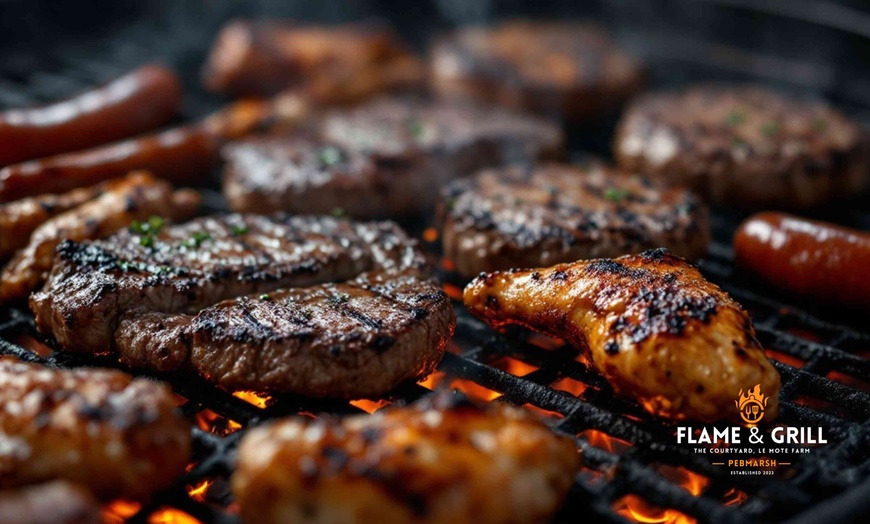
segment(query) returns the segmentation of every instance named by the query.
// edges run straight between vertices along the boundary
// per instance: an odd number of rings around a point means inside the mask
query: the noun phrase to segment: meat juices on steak
[[[643,68],[626,53],[619,49],[602,28],[587,24],[558,22],[537,22],[517,20],[503,23],[494,27],[473,27],[458,30],[439,39],[432,47],[429,60],[431,82],[435,91],[444,97],[470,99],[546,114],[575,122],[600,117],[615,109],[640,90],[644,83]]]
[[[870,143],[860,127],[840,112],[822,102],[801,100],[753,86],[704,85],[677,92],[654,93],[640,98],[629,107],[618,127],[613,149],[619,166],[630,171],[646,173],[669,184],[687,186],[714,205],[735,205],[746,208],[806,208],[821,205],[857,192],[865,187],[870,166]]]
[[[470,178],[455,181],[444,188],[438,214],[445,256],[453,261],[457,272],[468,279],[483,271],[505,270],[515,267],[536,267],[584,259],[635,254],[650,248],[665,247],[683,257],[697,259],[705,254],[710,237],[708,211],[699,199],[687,190],[666,188],[639,175],[628,175],[598,162],[584,166],[552,164],[486,170]]]
[[[128,365],[164,371],[192,367],[216,383],[232,389],[284,391],[316,396],[360,397],[381,395],[401,381],[430,373],[440,359],[454,323],[451,303],[438,285],[427,277],[427,263],[414,241],[392,222],[356,223],[329,217],[235,215],[201,218],[182,225],[168,227],[149,237],[125,231],[101,242],[61,244],[46,288],[30,297],[39,332],[53,336],[65,350],[98,353],[115,350]]]
[[[473,107],[468,105],[385,98],[351,110],[338,110],[328,114],[316,128],[305,134],[251,138],[228,145],[223,152],[225,160],[224,193],[232,210],[250,212],[290,211],[295,213],[324,214],[339,208],[351,216],[363,218],[409,215],[430,209],[441,186],[456,177],[467,175],[482,167],[561,156],[563,146],[561,129],[552,123],[499,109]]]

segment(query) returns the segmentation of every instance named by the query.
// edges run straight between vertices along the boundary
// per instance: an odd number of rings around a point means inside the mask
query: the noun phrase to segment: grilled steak
[[[167,387],[145,379],[135,379],[119,371],[94,369],[54,370],[4,357],[0,359],[0,454],[0,489],[23,486],[61,479],[81,484],[102,499],[123,498],[147,499],[152,493],[166,488],[183,472],[189,458],[191,442],[188,423],[175,408],[175,399]]]
[[[324,417],[314,420],[297,417],[248,431],[240,444],[238,466],[231,483],[245,521],[265,524],[290,522],[355,523],[378,522],[411,522],[422,524],[470,522],[493,524],[544,522],[553,515],[571,484],[580,461],[572,438],[557,435],[529,412],[497,401],[483,406],[446,392],[403,408],[392,408],[340,420]]]
[[[436,92],[448,98],[465,98],[499,104],[576,121],[599,117],[615,109],[640,89],[645,81],[640,65],[616,46],[601,28],[586,24],[555,22],[510,21],[491,28],[475,27],[461,29],[438,40],[430,52],[430,78]]]
[[[99,503],[88,491],[77,485],[62,480],[0,492],[0,524],[101,524]]]
[[[614,149],[619,166],[629,171],[646,173],[669,184],[688,186],[712,204],[759,208],[779,207],[802,208],[817,206],[859,191],[866,186],[870,157],[870,143],[862,130],[840,112],[820,102],[800,100],[752,86],[733,87],[708,85],[677,92],[650,94],[633,103],[619,124]]]
[[[55,266],[44,289],[30,298],[39,331],[56,339],[66,350],[98,353],[114,350],[130,365],[163,371],[190,367],[230,389],[284,391],[317,396],[363,397],[381,394],[406,379],[429,373],[440,359],[453,327],[452,307],[442,290],[426,276],[427,265],[416,244],[393,222],[357,223],[326,217],[232,215],[204,218],[144,235],[126,231],[104,241],[83,244],[68,242],[59,246]]]
[[[224,192],[232,210],[249,212],[290,211],[296,213],[321,214],[339,210],[360,218],[408,215],[430,209],[439,189],[447,181],[472,172],[482,167],[561,155],[562,137],[559,127],[538,119],[501,110],[451,104],[395,99],[381,99],[356,109],[336,111],[326,116],[313,132],[302,135],[247,139],[224,148],[225,161]]]
[[[661,249],[611,259],[595,259],[543,268],[481,274],[464,289],[464,303],[471,313],[496,328],[511,324],[518,324],[567,341],[585,353],[618,393],[634,398],[650,413],[664,417],[712,422],[719,420],[741,421],[734,399],[739,390],[748,391],[757,387],[770,398],[765,410],[765,419],[772,420],[778,415],[780,376],[766,356],[757,338],[748,313],[721,289],[704,279],[697,268]]]
[[[486,170],[471,178],[455,181],[443,189],[439,215],[445,256],[453,261],[458,274],[470,278],[483,271],[548,265],[588,258],[620,256],[658,247],[666,247],[683,256],[696,260],[706,252],[710,234],[706,207],[693,195],[683,189],[668,189],[639,176],[630,176],[601,164],[593,163],[583,167],[555,164]]]

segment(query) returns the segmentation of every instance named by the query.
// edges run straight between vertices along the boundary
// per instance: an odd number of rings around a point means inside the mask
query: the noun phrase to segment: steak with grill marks
[[[147,235],[126,231],[101,242],[61,244],[46,288],[32,296],[31,303],[40,332],[53,337],[65,350],[96,353],[116,351],[127,365],[165,371],[182,368],[197,370],[211,380],[230,389],[290,392],[318,396],[357,398],[382,394],[402,381],[430,373],[440,359],[455,322],[450,301],[437,284],[428,277],[428,264],[414,241],[392,222],[357,223],[328,217],[233,215],[199,219]]]

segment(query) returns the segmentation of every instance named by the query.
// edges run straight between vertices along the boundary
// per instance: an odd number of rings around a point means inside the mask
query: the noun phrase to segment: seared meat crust
[[[52,265],[55,249],[64,240],[79,241],[106,237],[136,220],[145,220],[154,215],[163,217],[168,220],[181,220],[189,218],[198,211],[200,204],[200,195],[192,190],[173,191],[172,186],[166,182],[155,178],[147,172],[138,172],[104,184],[98,197],[48,220],[34,231],[27,246],[16,254],[4,269],[0,281],[0,301],[10,301],[23,299],[43,282]]]
[[[575,121],[595,118],[614,110],[643,87],[645,76],[639,64],[616,46],[603,29],[587,24],[556,22],[509,21],[491,28],[475,27],[461,29],[438,40],[430,51],[430,77],[435,91],[443,96],[465,98],[504,105]]]
[[[66,243],[59,248],[55,267],[45,289],[30,300],[40,332],[54,337],[66,350],[99,353],[115,350],[128,365],[165,371],[191,366],[213,381],[231,389],[286,391],[315,396],[378,396],[403,380],[430,372],[440,359],[453,327],[453,310],[444,292],[427,277],[428,266],[416,243],[391,222],[357,223],[326,217],[231,215],[193,220],[187,224],[164,228],[143,247],[142,236],[126,231],[104,241],[88,244]]]
[[[455,181],[443,189],[438,213],[445,256],[453,261],[458,274],[470,278],[481,272],[518,267],[544,266],[581,259],[631,254],[655,247],[666,247],[681,256],[696,260],[705,254],[710,236],[707,209],[692,193],[681,189],[668,189],[640,176],[631,176],[603,165],[594,163],[584,167],[554,164],[486,170],[471,178]]]
[[[465,288],[464,301],[470,312],[494,327],[517,324],[566,340],[589,356],[595,368],[607,378],[617,392],[635,399],[652,413],[666,417],[711,422],[721,419],[740,420],[734,401],[741,389],[746,391],[760,384],[763,393],[771,397],[765,411],[765,420],[774,420],[778,413],[779,375],[762,350],[747,312],[718,287],[704,279],[695,267],[660,249],[613,259],[589,260],[534,270],[515,270],[482,274]]]
[[[172,393],[167,387],[145,379],[135,379],[121,372],[95,369],[53,370],[5,357],[0,359],[0,448],[0,489],[22,486],[58,479],[65,479],[85,486],[102,499],[123,498],[145,499],[153,492],[166,488],[183,472],[188,460],[191,445],[189,425],[176,410]]]
[[[225,159],[224,192],[232,210],[255,212],[288,211],[296,213],[324,214],[339,209],[354,217],[365,218],[408,215],[425,211],[433,206],[440,187],[453,178],[470,174],[481,167],[560,156],[562,152],[562,135],[558,126],[535,118],[498,109],[390,98],[383,98],[354,109],[334,111],[326,116],[316,129],[306,134],[247,139],[227,146],[223,151]]]
[[[0,524],[101,524],[100,506],[92,494],[80,486],[63,481],[56,481],[48,483],[0,492]]]
[[[573,439],[557,435],[528,412],[499,402],[481,406],[462,399],[452,399],[442,395],[404,408],[391,408],[373,414],[342,419],[320,418],[314,420],[294,418],[251,430],[240,444],[238,465],[231,482],[244,521],[264,523],[299,522],[387,522],[443,523],[452,522],[507,523],[543,522],[554,513],[572,482],[579,460]]]
[[[712,204],[768,209],[772,207],[803,208],[817,206],[858,192],[866,186],[870,159],[870,142],[862,129],[840,112],[821,102],[803,101],[753,86],[735,86],[705,85],[678,92],[655,93],[642,97],[632,104],[620,122],[614,144],[614,150],[619,166],[625,170],[644,173],[673,185],[688,186]]]

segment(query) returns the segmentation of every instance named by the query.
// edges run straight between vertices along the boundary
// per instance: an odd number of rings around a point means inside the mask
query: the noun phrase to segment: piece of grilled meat
[[[696,260],[706,253],[710,235],[707,209],[697,197],[684,189],[668,189],[643,177],[624,174],[599,162],[581,166],[547,164],[486,170],[473,177],[455,181],[444,188],[438,214],[445,257],[453,260],[457,272],[468,279],[481,272],[520,267],[544,266],[581,259],[635,254],[650,248],[666,247],[680,256]]]
[[[85,244],[66,242],[59,247],[54,267],[45,288],[30,298],[39,331],[54,338],[65,350],[94,353],[117,351],[123,361],[132,366],[166,371],[181,368],[194,368],[211,380],[230,389],[284,391],[312,396],[377,397],[404,380],[430,373],[442,355],[454,321],[450,300],[428,274],[429,267],[415,242],[392,222],[356,223],[329,217],[232,215],[202,218],[145,236],[126,230],[106,240]]]
[[[639,99],[630,106],[619,124],[613,149],[619,166],[629,171],[642,172],[670,184],[687,186],[714,205],[734,205],[746,208],[808,208],[856,193],[866,186],[870,164],[870,142],[859,126],[840,112],[821,102],[801,100],[753,86],[704,85],[682,91],[650,94]]]
[[[192,190],[174,190],[169,183],[155,178],[147,172],[134,172],[127,176],[104,184],[98,197],[48,220],[34,231],[27,246],[16,254],[4,269],[0,281],[0,302],[24,299],[44,281],[52,265],[55,249],[64,240],[78,241],[103,238],[136,221],[143,221],[152,216],[164,217],[168,220],[181,220],[189,218],[198,211],[200,204],[200,195]]]
[[[287,211],[297,213],[323,214],[339,210],[358,218],[407,216],[430,209],[434,205],[440,186],[454,178],[467,175],[482,167],[561,156],[563,135],[557,125],[533,117],[486,107],[393,98],[383,98],[350,110],[338,110],[326,115],[313,131],[303,134],[247,139],[227,146],[223,152],[225,160],[224,193],[231,208],[236,211],[253,212]]]
[[[85,486],[102,499],[122,498],[145,499],[153,492],[167,488],[184,469],[189,457],[191,443],[188,423],[176,410],[172,393],[166,386],[144,379],[135,379],[119,371],[94,369],[54,370],[4,357],[0,361],[0,465],[0,489],[36,484],[56,479],[64,479]]]
[[[204,83],[208,89],[235,97],[272,95],[284,90],[293,90],[317,102],[331,104],[351,102],[375,93],[421,85],[425,70],[417,58],[410,53],[391,29],[383,24],[372,21],[328,27],[303,25],[290,21],[260,21],[234,20],[222,29],[212,49],[203,73]]]
[[[566,340],[589,356],[596,369],[606,377],[618,393],[634,398],[650,412],[664,417],[712,422],[721,419],[740,420],[734,401],[740,390],[749,390],[760,384],[762,392],[770,397],[764,420],[774,420],[778,413],[779,375],[762,350],[747,312],[724,292],[703,278],[697,268],[661,249],[612,259],[595,259],[541,269],[515,270],[482,274],[466,287],[463,300],[470,312],[494,327],[517,324]]]
[[[49,219],[59,214],[74,208],[98,196],[101,191],[101,186],[92,186],[85,188],[79,188],[59,195],[49,194],[26,198],[0,205],[0,260],[4,260],[10,257],[18,250],[26,246],[32,233],[42,224]]]
[[[289,419],[248,431],[240,445],[238,463],[231,484],[245,522],[272,523],[295,522],[385,522],[445,523],[452,522],[502,523],[543,522],[555,512],[571,484],[579,461],[573,439],[557,435],[529,412],[501,403],[475,404],[460,396],[439,395],[403,408],[389,408],[373,414],[343,418]]]
[[[90,492],[80,486],[64,481],[54,481],[48,483],[0,492],[0,524],[98,524],[102,523],[99,503]]]
[[[644,73],[639,64],[616,46],[603,29],[589,24],[558,22],[509,21],[493,27],[473,27],[461,29],[438,40],[430,51],[430,77],[433,88],[440,95],[452,98],[458,97],[499,104],[574,121],[593,119],[611,112],[640,90],[644,83]]]

